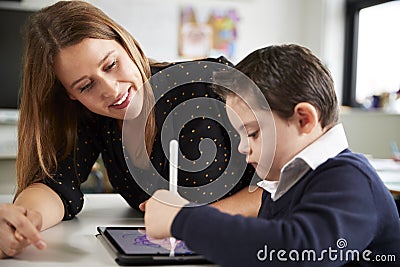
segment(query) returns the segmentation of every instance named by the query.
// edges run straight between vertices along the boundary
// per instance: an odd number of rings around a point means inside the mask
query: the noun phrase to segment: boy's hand
[[[0,258],[12,257],[22,252],[25,247],[33,243],[38,249],[44,249],[46,245],[39,233],[42,223],[42,218],[39,213],[25,208],[24,207],[11,204],[0,204]]]
[[[166,190],[157,190],[154,194],[147,202],[145,206],[145,212],[144,219],[146,228],[146,232],[149,237],[154,238],[160,239],[172,236],[171,235],[171,228],[173,221],[178,213],[184,205],[190,202],[177,194],[170,192]]]
[[[143,212],[147,211],[146,210],[146,206],[147,200],[139,204],[139,209]]]

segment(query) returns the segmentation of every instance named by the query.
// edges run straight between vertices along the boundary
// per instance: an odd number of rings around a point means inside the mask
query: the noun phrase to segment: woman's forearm
[[[58,195],[52,189],[45,185],[40,183],[35,183],[28,187],[19,194],[14,203],[16,205],[22,206],[30,210],[36,211],[40,213],[42,217],[42,225],[41,230],[49,228],[59,223],[62,219],[64,215],[64,206],[62,201]]]
[[[222,212],[227,213],[233,215],[242,215],[248,217],[257,217],[257,215],[261,205],[262,189],[258,188],[253,192],[249,192],[248,188],[246,187],[242,189],[242,190],[231,196],[213,203],[209,205],[216,208]]]

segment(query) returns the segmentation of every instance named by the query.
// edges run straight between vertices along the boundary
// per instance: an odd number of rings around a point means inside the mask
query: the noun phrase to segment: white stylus
[[[170,141],[169,150],[170,148],[170,155],[169,160],[170,158],[169,171],[169,191],[176,194],[178,193],[177,189],[178,183],[178,152],[179,146],[178,141],[174,139]],[[170,252],[170,256],[175,256],[175,252],[174,254],[176,244],[176,240],[174,237],[170,237],[171,248]]]
[[[178,179],[178,168],[177,170],[178,164],[178,145],[179,147],[178,141],[174,139],[170,141],[170,154],[169,183],[169,191],[176,194],[178,193],[177,189]]]

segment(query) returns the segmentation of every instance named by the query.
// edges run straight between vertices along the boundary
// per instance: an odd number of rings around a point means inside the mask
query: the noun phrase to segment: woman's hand
[[[188,201],[177,194],[170,192],[166,190],[157,190],[154,194],[145,204],[145,212],[144,219],[146,228],[146,232],[149,237],[159,239],[165,238],[171,236],[171,227],[174,219],[183,206],[190,202]]]
[[[42,225],[42,218],[41,214],[35,211],[26,209],[25,207],[4,203],[0,205],[0,259],[14,256],[22,252],[24,248],[31,244],[32,244],[39,249],[46,249],[46,244],[43,240],[39,232]]]

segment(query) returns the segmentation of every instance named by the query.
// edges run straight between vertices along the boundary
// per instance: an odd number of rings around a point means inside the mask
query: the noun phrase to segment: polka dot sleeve
[[[42,182],[54,190],[60,197],[64,205],[65,212],[63,220],[67,220],[71,219],[82,210],[83,204],[83,194],[80,189],[80,185],[87,180],[88,177],[94,163],[99,155],[98,143],[96,135],[96,126],[92,123],[85,123],[78,126],[78,140],[73,152],[66,158],[58,163],[58,168],[52,178],[53,179],[47,178]]]

